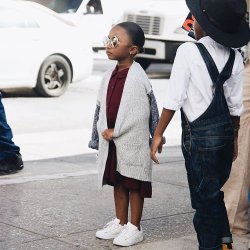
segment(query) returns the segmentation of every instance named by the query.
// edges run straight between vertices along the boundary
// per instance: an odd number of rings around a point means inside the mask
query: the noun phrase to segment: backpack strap
[[[195,43],[199,50],[208,70],[210,76],[215,86],[217,83],[217,82],[221,85],[223,85],[226,80],[231,76],[235,58],[235,51],[232,49],[230,49],[230,55],[228,60],[220,74],[218,70],[218,69],[212,57],[206,48],[202,43]]]

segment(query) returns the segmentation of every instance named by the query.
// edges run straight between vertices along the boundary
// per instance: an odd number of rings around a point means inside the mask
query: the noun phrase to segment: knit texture
[[[114,130],[113,139],[116,146],[117,154],[117,170],[121,175],[132,178],[144,181],[152,181],[152,162],[150,158],[150,147],[149,145],[150,131],[152,136],[158,122],[159,117],[158,110],[155,98],[153,94],[151,85],[146,74],[139,64],[134,62],[129,69],[122,96]],[[100,188],[103,184],[103,175],[105,168],[108,152],[109,142],[104,139],[101,134],[107,128],[106,105],[106,97],[107,89],[112,72],[112,69],[105,74],[99,90],[97,102],[97,107],[93,127],[92,137],[89,145],[99,149],[97,162],[98,168],[98,185]],[[95,126],[97,120],[96,127],[98,134],[98,138],[96,137]],[[149,124],[151,124],[151,129],[149,128]]]
[[[99,137],[97,129],[97,122],[99,119],[100,106],[98,105],[96,105],[96,109],[95,111],[93,124],[92,129],[91,139],[88,145],[88,147],[94,149],[98,150],[99,146]]]

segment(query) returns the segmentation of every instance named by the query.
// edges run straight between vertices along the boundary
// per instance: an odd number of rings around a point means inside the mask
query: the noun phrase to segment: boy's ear
[[[130,51],[129,50],[130,55],[134,55],[134,56],[139,53],[139,50],[137,46],[131,46]]]

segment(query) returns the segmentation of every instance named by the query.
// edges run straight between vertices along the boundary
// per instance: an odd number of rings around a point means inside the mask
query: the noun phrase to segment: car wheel
[[[72,72],[69,64],[66,59],[60,56],[54,55],[49,57],[42,63],[41,68],[40,68],[37,81],[37,86],[36,84],[35,90],[39,95],[47,97],[54,97],[61,96],[67,89],[71,81],[72,77]]]
[[[149,59],[141,58],[135,58],[136,62],[138,62],[145,71],[149,66],[150,66],[151,62]]]

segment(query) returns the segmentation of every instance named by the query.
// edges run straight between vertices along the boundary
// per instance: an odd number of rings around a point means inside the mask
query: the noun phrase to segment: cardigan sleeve
[[[150,113],[149,128],[151,137],[153,138],[155,130],[159,121],[159,115],[157,103],[152,87],[152,86],[145,72],[143,72],[144,78],[143,84],[144,84],[147,94],[149,100],[150,108]],[[150,143],[151,145],[151,141],[150,139]]]
[[[96,107],[92,129],[91,140],[89,142],[88,147],[94,149],[98,150],[99,146],[99,138],[97,128],[97,123],[99,119],[100,106],[97,103]]]
[[[100,108],[101,106],[101,101],[103,92],[103,88],[106,78],[109,73],[109,71],[107,71],[101,81],[97,96],[96,107],[94,115],[94,118],[92,128],[91,140],[89,141],[88,146],[90,148],[98,150],[99,148],[99,137],[97,129],[97,123],[99,119]]]
[[[149,126],[151,137],[155,136],[154,135],[155,130],[159,121],[159,114],[156,99],[154,95],[153,91],[152,89],[150,93],[148,93],[148,94],[150,105],[150,115]]]

